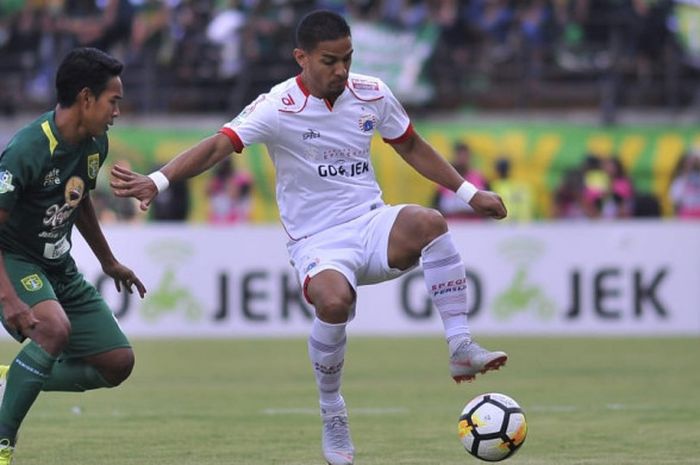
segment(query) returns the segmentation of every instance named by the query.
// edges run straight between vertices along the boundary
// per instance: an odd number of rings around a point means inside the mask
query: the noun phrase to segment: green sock
[[[9,438],[13,444],[20,425],[37,397],[49,375],[56,359],[45,351],[33,341],[30,341],[19,353],[11,364],[8,372],[3,400],[0,406],[0,430],[3,438]]]
[[[65,360],[58,360],[54,365],[49,378],[44,384],[42,390],[47,391],[80,392],[93,389],[108,387],[113,387],[101,375],[97,369],[81,360],[77,359],[67,359]]]

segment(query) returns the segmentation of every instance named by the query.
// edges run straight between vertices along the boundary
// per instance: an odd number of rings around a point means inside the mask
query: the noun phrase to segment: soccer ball
[[[459,418],[458,431],[461,442],[467,451],[474,456],[485,461],[501,461],[511,456],[518,450],[525,440],[527,432],[527,425],[524,412],[512,398],[500,393],[487,393],[476,397],[466,404]]]

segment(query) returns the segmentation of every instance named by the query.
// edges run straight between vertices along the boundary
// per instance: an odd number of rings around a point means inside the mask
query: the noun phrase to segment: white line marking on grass
[[[353,408],[349,410],[352,415],[401,415],[410,413],[408,409],[401,407],[368,408]],[[311,408],[267,408],[260,411],[266,415],[319,415],[319,410]]]
[[[565,413],[577,411],[577,407],[572,405],[535,405],[527,408],[528,411],[543,412],[560,412]]]
[[[598,409],[616,411],[643,411],[652,410],[658,408],[652,405],[632,405],[620,403],[608,403],[600,406],[600,407],[591,409],[590,407],[586,407],[586,410],[600,410]],[[563,413],[568,413],[578,411],[581,407],[573,405],[534,405],[526,408],[526,411],[538,412]]]

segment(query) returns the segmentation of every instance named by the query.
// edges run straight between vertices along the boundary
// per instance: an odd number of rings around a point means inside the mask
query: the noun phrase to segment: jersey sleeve
[[[406,139],[413,131],[410,119],[408,115],[403,107],[386,84],[382,83],[384,94],[382,101],[383,105],[383,113],[377,128],[384,141],[388,143],[399,143]]]
[[[264,94],[249,105],[237,116],[232,120],[224,125],[218,132],[227,136],[230,140],[236,152],[240,153],[244,147],[257,143],[263,143],[271,141],[276,136],[278,112]]]
[[[0,208],[10,211],[24,190],[31,185],[39,173],[39,169],[28,162],[33,157],[28,157],[26,153],[19,147],[22,145],[12,140],[5,150],[0,155]]]

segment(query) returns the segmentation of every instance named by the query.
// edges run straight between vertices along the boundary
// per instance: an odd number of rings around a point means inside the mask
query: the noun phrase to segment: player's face
[[[314,51],[306,52],[298,49],[294,52],[298,62],[302,68],[302,78],[312,94],[317,97],[322,98],[334,99],[342,93],[346,84],[351,63],[353,50],[350,36],[336,40],[319,42]]]
[[[119,103],[123,96],[123,88],[121,80],[117,75],[109,80],[105,89],[97,99],[91,96],[89,105],[86,108],[86,125],[91,136],[96,136],[103,135],[114,122],[114,119],[120,115]]]

